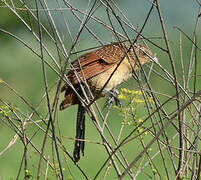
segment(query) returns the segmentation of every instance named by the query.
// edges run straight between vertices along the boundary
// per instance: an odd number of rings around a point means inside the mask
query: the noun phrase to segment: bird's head
[[[147,47],[136,43],[135,44],[131,46],[131,45],[126,44],[126,48],[129,49],[130,49],[129,52],[129,56],[133,58],[130,58],[135,60],[136,63],[139,59],[141,65],[145,64],[146,63],[151,62],[158,63],[158,60],[155,54],[153,54],[151,50]]]
[[[142,45],[137,44],[136,46],[135,44],[135,53],[137,56],[137,57],[142,65],[146,63],[151,62],[158,63],[158,60],[155,54],[153,54],[151,50],[149,48]]]

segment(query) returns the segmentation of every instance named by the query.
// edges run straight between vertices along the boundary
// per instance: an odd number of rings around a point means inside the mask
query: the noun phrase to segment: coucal
[[[93,100],[89,92],[92,92],[93,97],[98,98],[102,97],[106,94],[114,90],[118,86],[132,77],[133,72],[138,70],[140,66],[151,61],[157,61],[157,57],[154,57],[150,49],[142,45],[136,43],[132,45],[129,43],[118,43],[120,42],[106,45],[98,49],[83,55],[73,62],[73,68],[67,74],[67,78],[68,78],[79,95],[82,97],[84,96],[83,92],[87,93],[88,99]],[[61,92],[65,91],[65,98],[60,105],[60,111],[74,104],[78,104],[77,118],[76,131],[76,137],[73,155],[75,162],[78,162],[80,158],[80,151],[82,151],[82,155],[84,155],[84,151],[85,125],[85,117],[86,109],[73,89],[67,84],[62,87]],[[90,88],[90,91],[87,89]]]

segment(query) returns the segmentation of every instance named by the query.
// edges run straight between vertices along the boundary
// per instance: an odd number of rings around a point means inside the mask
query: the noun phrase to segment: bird
[[[151,50],[147,47],[138,43],[125,42],[125,43],[118,42],[114,42],[103,46],[98,49],[94,50],[83,55],[79,57],[72,63],[72,67],[66,75],[67,78],[73,86],[74,90],[69,84],[65,83],[61,89],[61,93],[65,91],[64,99],[60,105],[60,110],[63,110],[71,106],[76,104],[78,105],[75,141],[73,155],[74,162],[77,163],[80,158],[80,151],[84,157],[85,137],[85,115],[87,110],[77,94],[78,93],[80,97],[84,97],[84,91],[92,102],[94,97],[97,99],[109,94],[109,95],[114,94],[113,91],[121,84],[125,82],[132,77],[132,74],[137,71],[139,67],[149,62],[158,62],[157,58],[153,54]],[[92,92],[92,97],[91,94],[89,92]],[[77,92],[76,94],[75,89]],[[118,99],[117,97],[114,98]]]

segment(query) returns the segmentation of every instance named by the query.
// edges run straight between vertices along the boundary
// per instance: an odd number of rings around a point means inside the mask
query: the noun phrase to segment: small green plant
[[[115,107],[119,109],[123,118],[122,124],[125,125],[138,127],[137,130],[138,133],[142,133],[145,130],[142,126],[139,126],[144,120],[146,113],[144,110],[145,102],[142,91],[138,90],[131,90],[124,88],[122,88],[118,97],[122,102],[122,108],[117,107]],[[153,103],[153,99],[150,98],[148,99],[150,103]],[[148,133],[146,132],[143,133],[145,135]]]
[[[25,172],[26,179],[27,178],[33,178],[32,174],[30,170],[26,169]]]
[[[55,164],[55,169],[54,174],[55,172],[57,176],[61,174],[60,168],[58,163]],[[65,168],[62,168],[62,171],[65,171]]]
[[[4,116],[8,117],[8,116],[11,111],[8,106],[4,105],[3,105],[1,106],[0,107],[0,114]]]
[[[70,174],[67,179],[68,180],[74,180],[74,179]]]

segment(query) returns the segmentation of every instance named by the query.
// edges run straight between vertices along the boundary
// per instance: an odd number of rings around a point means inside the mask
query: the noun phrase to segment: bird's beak
[[[155,52],[151,59],[152,62],[157,64],[158,62],[159,64],[158,58],[156,56],[157,54]]]
[[[159,63],[158,60],[159,59],[155,56],[156,57],[151,58],[151,61],[155,63]]]

